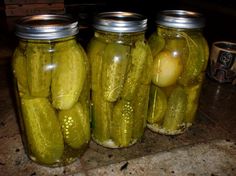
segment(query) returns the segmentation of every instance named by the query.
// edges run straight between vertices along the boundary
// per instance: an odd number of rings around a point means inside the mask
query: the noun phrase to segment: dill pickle
[[[104,52],[105,46],[106,48],[106,43],[101,41],[101,40],[96,39],[92,39],[88,46],[88,56],[90,60],[91,66],[91,70],[92,74],[91,76],[92,80],[91,87],[92,85],[92,90],[96,90],[100,89],[102,69],[102,63]]]
[[[102,89],[105,100],[112,102],[116,101],[120,96],[124,83],[125,75],[127,71],[127,68],[129,60],[130,47],[120,44],[114,43],[110,43],[105,47],[104,54],[104,61],[102,67],[103,67],[102,76]]]
[[[132,100],[136,93],[136,91],[140,82],[140,80],[142,76],[142,72],[143,72],[145,68],[145,64],[147,57],[147,47],[144,42],[140,41],[137,41],[135,44],[134,48],[131,48],[131,67],[128,73],[127,74],[123,89],[122,96],[121,94],[122,98],[123,98],[127,100]]]
[[[139,89],[135,98],[132,103],[134,108],[134,117],[133,121],[134,121],[133,125],[132,134],[133,139],[139,139],[142,137],[144,130],[146,126],[147,114],[148,107],[149,95],[150,86],[148,85],[141,85],[143,84],[139,85]]]
[[[191,37],[187,34],[183,32],[179,33],[184,36],[183,37],[187,40],[188,53],[184,59],[185,65],[182,74],[180,75],[179,82],[182,85],[186,86],[190,84],[196,80],[199,75],[203,70],[206,64],[206,53],[204,47],[206,47],[202,45],[202,37],[200,36],[193,36]]]
[[[90,138],[90,131],[89,118],[86,113],[81,103],[77,102],[72,108],[67,110],[63,110],[59,111],[58,115],[64,139],[67,144],[71,147],[75,149],[79,149],[80,148],[84,145],[88,143]]]
[[[132,132],[134,120],[134,109],[131,103],[131,102],[124,100],[121,99],[115,104],[113,112],[111,135],[112,138],[117,146],[121,147],[125,147],[129,145],[130,145],[132,138]]]
[[[148,117],[147,119],[148,123],[152,124],[155,123],[161,124],[163,120],[167,107],[167,98],[164,92],[158,87],[152,84],[151,86],[150,93],[149,107],[148,112]]]
[[[66,40],[68,41],[60,42],[55,44],[55,52],[53,56],[53,64],[56,66],[52,73],[52,83],[51,87],[52,99],[52,103],[55,108],[63,110],[69,109],[77,102],[81,92],[82,91],[86,76],[86,69],[84,65],[85,60],[82,49],[78,47],[78,45],[75,40],[70,40],[72,41]]]
[[[27,75],[26,64],[26,56],[24,55],[25,44],[22,42],[20,42],[19,47],[16,48],[13,55],[13,59],[12,63],[13,73],[16,79],[19,92],[20,96],[27,94],[29,94],[28,87]],[[22,46],[23,44],[24,46]]]
[[[176,87],[173,91],[169,98],[167,106],[167,109],[164,117],[162,126],[166,131],[171,132],[180,129],[183,124],[185,117],[186,108],[187,104],[187,96],[183,88],[179,87]]]
[[[150,47],[153,57],[155,57],[165,46],[165,39],[161,36],[156,33],[155,33],[151,35],[148,40],[148,43]]]
[[[47,98],[36,98],[28,99],[22,98],[21,100],[23,118],[28,144],[29,149],[35,158],[35,160],[41,163],[46,164],[52,164],[60,161],[64,148],[64,143],[62,134],[56,113]]]
[[[51,71],[49,67],[52,63],[51,58],[51,54],[48,50],[50,49],[50,44],[33,43],[29,42],[27,45],[25,53],[27,60],[27,65],[26,67],[27,71],[27,75],[29,91],[31,96],[36,97],[48,97],[50,92],[51,78]]]
[[[195,115],[198,107],[198,100],[199,98],[202,85],[202,82],[197,83],[196,85],[190,86],[185,87],[184,89],[187,95],[187,103],[188,101],[186,109],[186,115],[185,119],[186,123],[188,123],[192,124],[194,120]]]
[[[94,137],[96,141],[103,142],[104,142],[110,139],[111,136],[110,135],[111,121],[112,117],[113,103],[109,102],[105,100],[104,99],[102,95],[101,90],[99,92],[99,90],[97,91],[93,91],[92,94],[92,98],[93,108],[92,106],[93,113],[92,111],[93,117],[93,137]]]

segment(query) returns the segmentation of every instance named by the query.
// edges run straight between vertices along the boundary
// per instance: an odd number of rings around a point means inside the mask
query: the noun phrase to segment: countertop
[[[13,88],[11,82],[10,57],[13,51],[8,48],[1,48],[0,61],[0,158],[0,176],[7,176],[17,175],[22,176],[35,176],[90,175],[110,175],[178,175],[182,176],[207,175],[211,176],[222,175],[236,175],[236,103],[236,87],[230,84],[220,84],[207,78],[204,83],[200,98],[196,121],[192,127],[183,134],[175,136],[167,136],[154,133],[147,129],[142,140],[138,143],[130,147],[122,149],[110,149],[102,147],[91,141],[87,150],[77,161],[68,166],[56,168],[50,168],[38,165],[29,160],[24,151],[18,126],[14,105],[14,100],[12,92]]]

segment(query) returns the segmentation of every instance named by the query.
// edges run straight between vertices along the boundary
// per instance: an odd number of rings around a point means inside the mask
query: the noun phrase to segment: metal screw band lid
[[[203,28],[205,25],[205,20],[202,14],[196,12],[181,10],[164,10],[166,11],[162,11],[158,14],[156,22],[157,24],[169,27],[177,28],[190,29]]]
[[[95,17],[94,22],[94,28],[99,30],[111,32],[115,32],[119,33],[120,32],[124,33],[135,32],[139,32],[143,31],[147,29],[147,18],[140,14],[129,12],[123,12],[117,11],[119,12],[106,12],[100,13]]]
[[[22,18],[17,21],[16,26],[16,31],[15,33],[18,37],[26,39],[39,39],[43,40],[50,39],[57,39],[76,35],[79,31],[78,24],[79,23],[72,18],[66,15],[64,15],[42,14],[44,15],[39,15],[27,16]]]

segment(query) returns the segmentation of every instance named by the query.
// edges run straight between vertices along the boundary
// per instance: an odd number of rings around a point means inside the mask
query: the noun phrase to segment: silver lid
[[[117,11],[119,12],[106,12],[100,13],[95,17],[94,22],[94,28],[99,30],[113,32],[120,32],[125,33],[134,32],[138,32],[146,30],[147,26],[147,18],[140,14],[129,12],[123,12]]]
[[[77,21],[76,21],[72,18],[66,15],[65,15],[64,15],[42,14],[44,15],[39,15],[27,16],[22,18],[17,21],[16,26],[16,36],[26,39],[43,39],[41,40],[48,39],[57,39],[71,36],[75,35],[79,32],[78,23]]]
[[[196,12],[181,10],[164,10],[166,11],[162,11],[158,14],[156,22],[157,24],[169,27],[177,28],[190,29],[203,28],[205,25],[205,19],[204,19],[202,14]]]

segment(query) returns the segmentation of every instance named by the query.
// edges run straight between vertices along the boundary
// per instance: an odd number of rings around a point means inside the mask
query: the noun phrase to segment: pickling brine
[[[142,16],[134,13],[116,12],[107,12],[99,14],[95,20],[95,33],[93,38],[90,42],[88,48],[88,55],[91,63],[92,79],[92,83],[91,87],[92,91],[92,137],[94,141],[103,146],[111,148],[118,148],[130,146],[138,141],[142,137],[146,124],[149,93],[151,78],[151,72],[152,58],[151,51],[145,40],[144,32],[146,28],[146,19]],[[114,23],[107,27],[105,21],[106,21],[110,20]],[[122,23],[124,27],[115,26],[120,23]],[[134,21],[141,25],[135,26]],[[125,20],[129,18],[129,22]]]
[[[88,60],[84,50],[76,40],[75,35],[78,33],[77,22],[66,16],[60,15],[40,15],[36,16],[31,16],[23,18],[17,23],[16,30],[16,34],[19,38],[19,43],[14,53],[13,58],[12,67],[15,80],[15,86],[22,133],[22,138],[24,142],[26,152],[30,159],[40,164],[52,167],[66,165],[76,160],[85,150],[90,139],[89,101],[89,88],[88,83],[89,69]],[[73,27],[68,31],[67,25],[71,25]],[[54,32],[51,32],[52,28]]]
[[[198,101],[205,74],[205,70],[207,65],[209,52],[208,49],[208,45],[200,30],[204,27],[204,22],[201,14],[194,12],[175,10],[169,10],[167,11],[162,11],[159,15],[156,22],[157,24],[157,29],[150,37],[148,41],[153,55],[153,64],[151,74],[151,85],[149,105],[147,124],[148,128],[156,132],[169,135],[173,135],[182,133],[193,124],[198,106]]]

